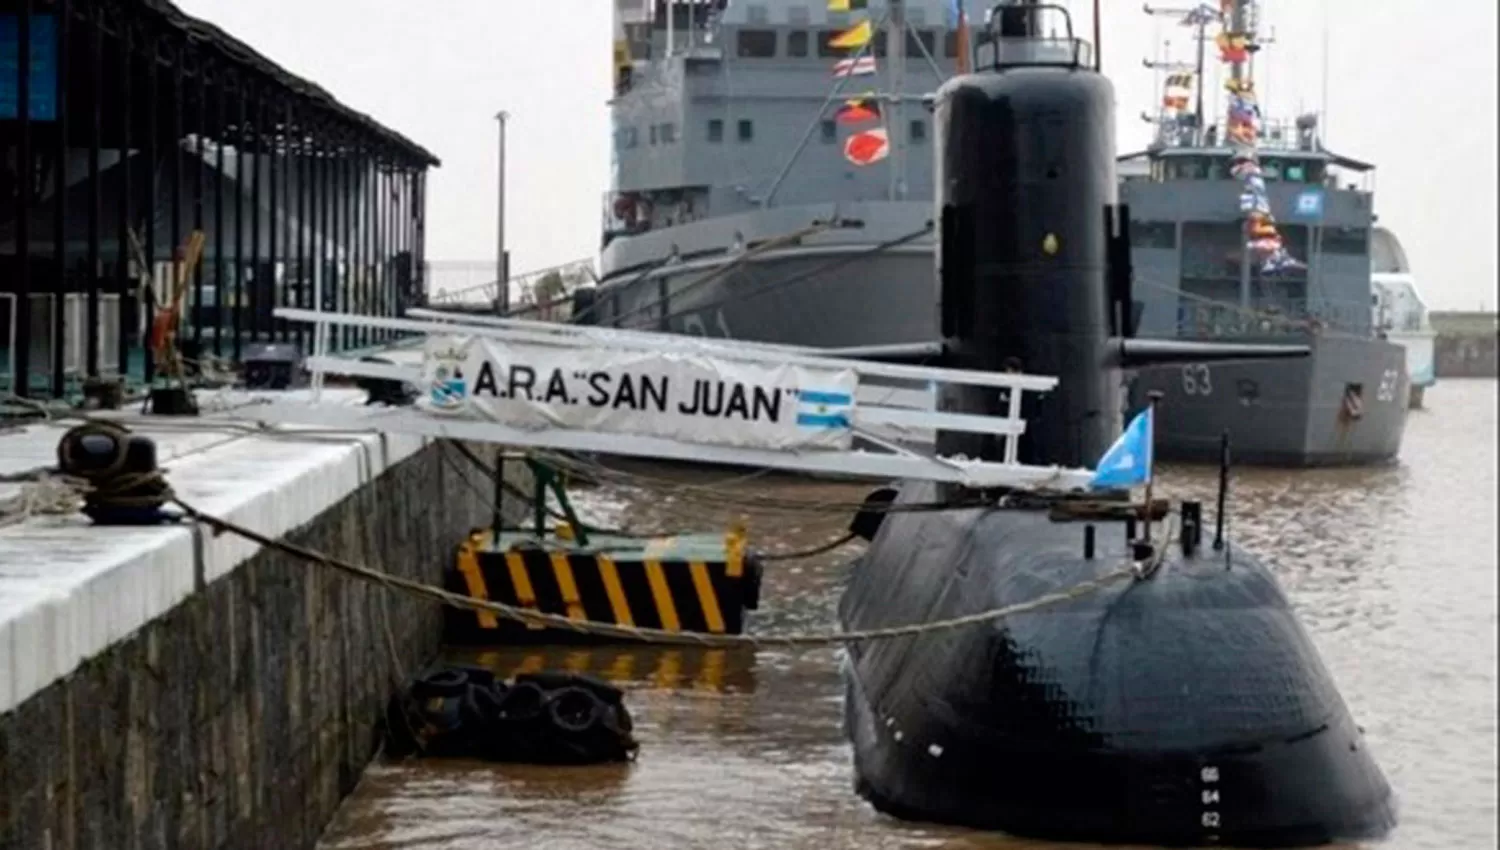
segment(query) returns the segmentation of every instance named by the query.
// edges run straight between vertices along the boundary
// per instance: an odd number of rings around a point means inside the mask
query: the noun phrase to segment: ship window
[[[1186,180],[1204,180],[1213,178],[1212,167],[1212,160],[1205,157],[1193,156],[1189,157],[1173,157],[1167,164],[1167,179]]]
[[[836,141],[837,137],[837,129],[836,122],[832,120],[823,120],[821,123],[821,138],[824,143],[832,143]]]
[[[707,138],[709,142],[721,142],[724,134],[724,125],[722,119],[710,119],[707,124]]]
[[[927,128],[925,122],[921,120],[912,120],[909,124],[909,140],[914,143],[920,143],[925,142],[927,135]]]
[[[663,144],[671,144],[676,142],[676,126],[674,123],[660,124],[660,139]]]
[[[1182,244],[1182,274],[1183,278],[1224,279],[1238,282],[1245,238],[1243,226],[1240,222],[1188,222],[1183,225]]]
[[[754,135],[753,122],[747,119],[743,119],[738,122],[738,139],[743,142],[752,140]]]
[[[910,55],[916,56],[924,54],[936,58],[936,43],[935,32],[928,30],[907,30],[907,50]]]
[[[804,30],[796,30],[787,33],[786,55],[790,57],[804,57],[808,56],[809,40],[809,33]]]
[[[652,146],[658,143],[658,125],[651,125],[649,129],[649,141]]]
[[[737,32],[737,56],[744,58],[767,58],[774,57],[776,53],[777,34],[774,30],[742,29]]]
[[[1368,230],[1361,228],[1328,228],[1323,231],[1321,238],[1321,248],[1324,253],[1346,255],[1362,255],[1368,251]]]
[[[1176,248],[1176,226],[1174,222],[1163,222],[1144,221],[1130,223],[1130,237],[1132,246],[1144,248],[1171,249]]]

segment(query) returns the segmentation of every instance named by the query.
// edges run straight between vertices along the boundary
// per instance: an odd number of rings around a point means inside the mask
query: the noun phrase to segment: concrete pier
[[[375,722],[394,682],[429,661],[438,648],[441,615],[436,607],[257,546],[238,537],[183,525],[142,528],[96,528],[80,515],[35,515],[0,529],[0,848],[139,850],[170,848],[310,848],[377,748]],[[193,506],[263,533],[436,585],[466,533],[490,520],[485,478],[449,448],[418,438],[349,435],[312,438],[248,436],[201,420],[205,428],[131,426],[157,441],[168,482]],[[56,442],[71,423],[58,421],[0,434],[0,477],[54,464]],[[15,483],[0,485],[0,504],[17,494]],[[475,446],[487,460],[494,450]]]

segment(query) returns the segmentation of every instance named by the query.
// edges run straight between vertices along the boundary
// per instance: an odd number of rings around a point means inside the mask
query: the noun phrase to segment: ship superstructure
[[[927,341],[938,332],[931,268],[933,213],[931,114],[923,101],[945,80],[967,66],[969,21],[982,18],[983,2],[942,0],[765,0],[727,3],[723,0],[617,0],[612,188],[605,199],[596,318],[600,323],[744,339],[837,347]]]
[[[1263,119],[1250,67],[1261,48],[1256,35],[1258,12],[1251,0],[1227,0],[1177,13],[1184,24],[1196,28],[1199,44],[1212,43],[1226,69],[1223,92],[1207,92],[1202,55],[1193,63],[1160,62],[1168,73],[1159,112],[1148,116],[1157,130],[1149,149],[1121,158],[1121,197],[1131,210],[1134,270],[1142,336],[1201,340],[1306,341],[1314,345],[1314,356],[1294,363],[1198,364],[1142,370],[1132,383],[1131,406],[1142,406],[1150,390],[1164,391],[1171,415],[1163,417],[1160,432],[1162,457],[1209,460],[1216,456],[1221,433],[1231,431],[1237,460],[1277,465],[1352,464],[1390,460],[1397,453],[1405,426],[1406,372],[1402,348],[1378,337],[1372,321],[1371,255],[1374,220],[1373,167],[1325,148],[1313,114],[1286,121]]]

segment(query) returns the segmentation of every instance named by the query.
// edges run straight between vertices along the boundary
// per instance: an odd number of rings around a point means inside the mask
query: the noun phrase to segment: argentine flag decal
[[[853,409],[853,399],[852,394],[840,391],[826,391],[802,389],[798,391],[796,424],[802,428],[818,430],[850,429]]]
[[[1120,436],[1098,461],[1091,486],[1095,488],[1113,488],[1130,487],[1143,484],[1149,480],[1152,474],[1154,433],[1153,408],[1149,406],[1129,423]]]

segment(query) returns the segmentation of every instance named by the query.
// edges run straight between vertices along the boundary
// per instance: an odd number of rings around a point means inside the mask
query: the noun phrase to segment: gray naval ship
[[[605,201],[599,285],[592,313],[600,324],[768,342],[841,348],[928,342],[937,338],[937,297],[932,273],[933,215],[931,115],[922,101],[959,69],[965,30],[951,24],[950,0],[682,0],[676,3],[616,0],[613,186]],[[983,0],[964,0],[969,22],[983,20]],[[846,120],[851,101],[858,101],[866,120]],[[870,39],[859,47],[858,27],[869,20]],[[851,67],[849,76],[837,76],[841,61]]]
[[[1152,390],[1165,394],[1156,432],[1159,458],[1206,462],[1219,458],[1222,433],[1229,432],[1235,461],[1272,466],[1359,465],[1389,462],[1397,455],[1405,429],[1410,384],[1404,348],[1376,326],[1378,294],[1372,283],[1372,246],[1377,249],[1372,165],[1335,154],[1323,145],[1315,115],[1304,115],[1291,122],[1264,120],[1250,87],[1248,100],[1229,94],[1229,111],[1212,125],[1198,117],[1215,113],[1204,106],[1202,49],[1195,70],[1177,80],[1196,79],[1196,109],[1179,109],[1188,99],[1143,116],[1157,127],[1149,149],[1119,158],[1120,200],[1130,208],[1133,267],[1141,337],[1308,344],[1313,352],[1306,359],[1144,368],[1128,379],[1130,408],[1141,409]],[[1252,211],[1267,214],[1287,262],[1268,265],[1249,243],[1256,239]],[[1255,26],[1254,2],[1229,4],[1241,29]],[[1245,123],[1247,105],[1257,132],[1253,143],[1221,129]],[[1230,68],[1229,88],[1248,78],[1244,61]],[[1253,191],[1243,169],[1248,158],[1255,166]],[[1203,17],[1198,37],[1217,19]]]
[[[931,270],[934,227],[930,95],[946,79],[981,60],[991,0],[961,0],[967,26],[957,26],[948,0],[615,0],[612,186],[604,201],[598,288],[577,322],[853,351],[923,345],[939,339],[938,298]],[[1263,277],[1244,254],[1243,220],[1229,168],[1231,151],[1204,131],[1166,139],[1121,163],[1122,173],[1143,164],[1144,172],[1122,184],[1122,199],[1131,205],[1141,336],[1310,343],[1315,351],[1307,360],[1161,367],[1138,372],[1125,394],[1136,407],[1151,388],[1167,393],[1156,439],[1160,458],[1216,459],[1222,431],[1230,430],[1237,462],[1282,465],[1370,463],[1395,457],[1405,425],[1406,373],[1401,348],[1372,337],[1369,238],[1372,195],[1337,182],[1339,169],[1368,173],[1370,167],[1334,155],[1303,134],[1266,161],[1267,195],[1291,249],[1308,267]],[[874,387],[886,404],[931,405],[924,387]],[[850,149],[853,136],[881,129],[887,143],[875,156]],[[1319,219],[1309,225],[1291,215],[1310,189],[1319,192]],[[875,122],[845,122],[843,110],[853,101],[879,112]],[[872,37],[859,48],[839,40],[868,20]],[[880,434],[916,446],[931,443],[930,432]],[[1281,139],[1280,131],[1266,130],[1265,145]]]

